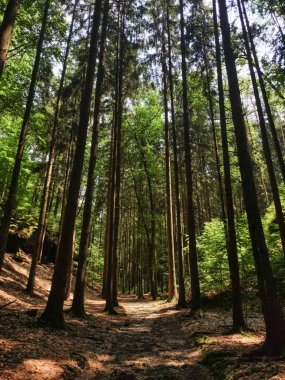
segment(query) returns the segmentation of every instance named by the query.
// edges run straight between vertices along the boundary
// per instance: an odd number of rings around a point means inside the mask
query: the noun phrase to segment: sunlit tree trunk
[[[164,126],[165,134],[164,138],[165,142],[165,161],[166,183],[166,196],[167,228],[167,240],[168,262],[168,301],[170,301],[177,296],[176,278],[174,246],[173,214],[172,195],[171,169],[170,154],[170,141],[168,109],[167,79],[166,53],[165,40],[163,35],[162,58],[163,82],[164,117]],[[165,33],[165,25],[163,28],[163,33]]]
[[[112,143],[112,158],[110,183],[110,198],[108,203],[109,209],[109,221],[108,251],[106,281],[106,298],[105,311],[111,314],[116,313],[114,309],[117,303],[115,291],[116,294],[117,278],[117,245],[118,231],[115,219],[119,221],[119,208],[119,198],[117,197],[120,185],[117,180],[120,179],[120,163],[119,163],[121,151],[121,120],[122,104],[120,104],[122,100],[122,66],[122,61],[123,44],[122,40],[123,34],[122,15],[119,3],[118,6],[118,26],[117,41],[115,81],[115,91],[114,114],[113,120],[114,126],[114,137]]]
[[[185,293],[184,272],[183,242],[182,236],[181,215],[181,198],[180,194],[179,173],[178,151],[177,146],[177,142],[176,121],[175,116],[174,97],[173,74],[172,56],[171,41],[170,24],[169,9],[169,0],[167,2],[167,39],[168,61],[169,87],[170,92],[171,114],[172,138],[173,151],[174,171],[175,198],[176,214],[177,244],[178,265],[179,271],[179,284],[178,307],[186,307],[187,305]]]
[[[185,36],[184,5],[182,0],[180,0],[180,28],[182,69],[183,102],[183,114],[184,136],[184,148],[186,176],[186,187],[187,209],[187,223],[189,238],[189,258],[190,266],[191,288],[191,303],[193,311],[201,309],[201,302],[200,285],[198,269],[198,262],[196,244],[195,217],[194,213],[193,192],[192,164],[190,140],[189,111],[187,81],[186,49]]]

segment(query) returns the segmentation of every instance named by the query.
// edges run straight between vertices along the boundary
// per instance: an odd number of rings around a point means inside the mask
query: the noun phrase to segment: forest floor
[[[45,305],[52,274],[52,265],[40,265],[36,285],[37,290],[36,297],[31,298],[24,292],[30,261],[29,256],[23,254],[24,262],[19,264],[13,260],[11,255],[7,255],[4,273],[0,278],[0,379],[5,380],[97,379],[132,380],[141,379],[164,380],[189,379],[194,380],[229,379],[285,379],[285,361],[278,359],[249,359],[245,355],[264,339],[264,329],[261,316],[253,312],[255,316],[247,320],[254,333],[226,335],[231,326],[230,312],[220,307],[211,306],[206,312],[203,318],[196,318],[190,315],[189,310],[177,310],[174,305],[163,300],[153,301],[147,296],[141,302],[132,295],[121,295],[119,301],[121,306],[116,316],[110,316],[103,312],[104,302],[99,296],[99,289],[88,287],[86,297],[87,312],[91,317],[85,321],[73,319],[69,321],[72,328],[69,332],[39,327],[36,322]],[[1,306],[9,302],[14,302],[5,308]],[[71,303],[67,301],[66,310]]]

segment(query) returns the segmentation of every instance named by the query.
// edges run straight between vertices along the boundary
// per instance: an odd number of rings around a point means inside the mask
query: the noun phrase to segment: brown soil
[[[225,330],[230,328],[230,313],[223,310],[208,309],[203,318],[197,318],[189,314],[189,310],[176,310],[174,305],[161,300],[153,302],[148,296],[140,302],[134,295],[120,295],[120,307],[116,316],[110,316],[103,312],[104,302],[99,296],[99,290],[88,286],[86,298],[87,310],[91,318],[87,320],[69,320],[73,331],[59,331],[38,327],[36,321],[44,307],[49,289],[53,266],[41,265],[38,272],[36,297],[31,298],[24,293],[30,260],[29,256],[23,255],[24,263],[16,263],[8,254],[4,272],[0,279],[0,380],[75,379],[99,379],[132,380],[141,379],[166,380],[195,379],[199,380],[216,379],[285,379],[285,365],[282,360],[264,359],[255,360],[246,358],[245,353],[251,350],[264,339],[263,324],[258,315],[248,320],[249,325],[254,329],[254,333],[246,335],[226,335]],[[2,309],[1,306],[12,301],[16,301]]]

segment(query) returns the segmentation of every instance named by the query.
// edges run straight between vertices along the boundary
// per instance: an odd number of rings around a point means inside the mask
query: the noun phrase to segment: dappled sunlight
[[[39,316],[45,302],[45,290],[50,286],[51,267],[45,266],[40,267],[39,282],[41,286],[42,297],[30,297],[23,291],[25,276],[17,273],[17,268],[20,264],[12,262],[12,258],[8,256],[9,267],[6,271],[4,279],[8,279],[7,283],[1,283],[0,300],[2,304],[16,300],[14,303],[1,310],[0,317],[1,338],[0,343],[0,363],[5,363],[5,372],[1,371],[0,379],[22,380],[53,379],[105,380],[114,379],[153,379],[158,380],[213,379],[212,372],[218,362],[226,368],[218,370],[230,374],[237,372],[249,379],[259,380],[263,377],[255,378],[250,373],[262,373],[268,371],[273,374],[285,372],[285,363],[267,362],[264,366],[246,361],[243,354],[255,348],[264,338],[264,329],[262,320],[256,317],[248,320],[248,325],[254,328],[254,333],[226,335],[225,331],[231,328],[231,314],[223,310],[211,309],[206,312],[203,318],[198,318],[191,314],[189,309],[177,309],[175,302],[168,303],[164,300],[153,301],[148,294],[143,300],[138,300],[136,296],[123,294],[119,296],[118,315],[110,315],[104,312],[105,300],[100,297],[100,289],[87,286],[86,293],[86,311],[89,316],[87,320],[66,318],[71,328],[70,332],[39,328],[36,324],[36,317],[28,316],[27,311],[37,308]],[[72,298],[64,304],[67,311],[71,305]],[[6,313],[10,315],[8,319],[2,318]],[[210,359],[205,361],[209,354]]]
[[[209,340],[208,344],[211,345],[216,345],[221,348],[225,346],[225,347],[230,348],[243,347],[255,345],[259,344],[264,341],[264,335],[260,336],[254,335],[248,335],[235,334],[231,335],[224,335],[212,337],[209,338]]]
[[[34,380],[43,379],[50,380],[59,379],[62,375],[64,371],[61,366],[64,363],[59,363],[55,360],[41,359],[31,359],[27,360],[24,360],[23,363],[15,370],[19,371],[19,379],[28,380]],[[21,373],[22,375],[24,377],[21,377]]]

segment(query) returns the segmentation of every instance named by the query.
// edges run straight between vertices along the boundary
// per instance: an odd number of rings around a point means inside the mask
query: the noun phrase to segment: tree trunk
[[[285,346],[285,323],[281,307],[277,295],[268,252],[265,240],[259,208],[254,179],[253,167],[249,151],[246,133],[246,128],[243,117],[242,105],[234,54],[231,42],[231,34],[227,11],[226,0],[219,0],[221,25],[226,66],[227,73],[228,77],[229,91],[237,148],[239,163],[241,174],[244,199],[248,222],[250,235],[257,274],[261,303],[266,329],[266,341],[259,353],[275,354],[280,352]]]
[[[254,70],[254,66],[245,24],[240,0],[237,1],[241,23],[242,24],[243,36],[245,44],[247,59],[252,83],[254,92],[260,127],[263,149],[264,154],[268,172],[276,214],[282,246],[284,259],[285,259],[285,226],[283,213],[282,206],[279,193],[278,185],[275,174],[273,162],[271,154],[270,146],[267,134],[265,118],[264,117],[261,100],[259,94],[257,81],[256,76]]]
[[[108,175],[109,179],[108,184],[107,201],[106,202],[107,206],[106,219],[105,227],[104,248],[104,261],[103,276],[102,293],[102,297],[106,299],[106,289],[107,285],[108,261],[109,244],[110,222],[110,212],[111,192],[111,188],[112,182],[111,184],[112,162],[112,158],[114,134],[114,128],[112,128],[112,134],[110,147],[110,151]]]
[[[118,216],[116,208],[118,200],[117,197],[117,183],[118,165],[117,160],[120,159],[120,142],[121,134],[119,122],[120,117],[119,114],[121,106],[120,104],[121,80],[121,63],[122,33],[122,16],[120,8],[120,4],[118,4],[118,23],[117,46],[116,69],[115,101],[114,108],[114,137],[112,147],[111,183],[110,188],[109,213],[110,220],[108,242],[108,259],[106,289],[106,300],[105,311],[111,314],[115,314],[114,306],[116,306],[116,302],[114,294],[114,289],[117,285],[117,253],[114,249],[114,245],[117,244],[115,235],[119,234],[114,220],[119,217]]]
[[[217,73],[219,96],[220,120],[223,154],[224,176],[225,195],[227,218],[227,232],[226,236],[227,242],[227,250],[230,273],[232,293],[232,301],[233,309],[232,307],[233,329],[237,331],[245,327],[245,323],[243,313],[241,288],[240,286],[239,265],[238,258],[237,241],[235,224],[233,200],[231,177],[230,158],[229,154],[227,128],[226,117],[224,93],[223,82],[221,57],[219,37],[219,32],[216,5],[216,0],[213,0],[213,12],[216,52]]]
[[[29,121],[32,108],[40,62],[44,38],[47,24],[50,0],[46,0],[41,29],[37,45],[37,49],[29,89],[27,101],[20,134],[19,138],[17,151],[11,180],[9,190],[8,197],[4,207],[4,216],[3,216],[0,234],[0,272],[1,272],[3,264],[11,220],[15,205],[16,196],[21,166]]]
[[[113,250],[114,269],[113,276],[113,289],[112,293],[113,301],[114,306],[119,306],[117,297],[118,293],[118,241],[120,218],[120,202],[121,180],[121,151],[122,129],[123,100],[123,77],[124,55],[124,31],[125,27],[124,14],[122,14],[121,19],[120,35],[119,44],[119,62],[118,83],[117,118],[116,122],[117,128],[116,155],[115,180],[115,198],[114,221]]]
[[[186,54],[184,15],[184,9],[183,0],[180,0],[180,25],[181,49],[182,71],[183,101],[183,113],[184,135],[184,150],[185,158],[186,180],[187,204],[187,219],[189,239],[189,260],[190,264],[191,290],[192,296],[191,301],[192,309],[197,310],[201,309],[201,303],[200,286],[198,268],[198,262],[196,244],[195,217],[194,213],[193,192],[192,165],[191,150],[190,141],[189,110],[187,86],[187,77]]]
[[[75,232],[76,232],[74,229],[73,242],[73,247],[72,258],[70,262],[68,270],[66,286],[65,293],[65,300],[69,300],[72,287],[72,280],[73,264],[74,254],[75,256],[76,245]]]
[[[167,81],[166,51],[165,41],[163,36],[162,57],[163,85],[164,109],[164,122],[165,138],[164,136],[165,144],[165,160],[166,182],[166,201],[167,205],[166,209],[167,213],[167,240],[168,262],[168,301],[172,301],[173,299],[177,297],[176,276],[175,266],[174,245],[173,215],[172,194],[171,172],[170,151],[169,121],[168,114],[169,110],[168,109]],[[165,25],[163,28],[163,34],[165,31]]]
[[[101,104],[103,77],[104,79],[104,63],[105,45],[108,21],[109,4],[109,0],[105,0],[103,15],[98,66],[96,87],[95,92],[95,100],[93,120],[92,142],[90,152],[87,182],[82,224],[79,250],[78,265],[73,301],[71,309],[73,315],[83,318],[85,316],[84,301],[85,280],[87,260],[88,248],[91,230],[92,207],[95,179],[95,170],[97,158],[98,139],[99,129],[99,120]]]
[[[173,150],[174,168],[175,201],[176,209],[176,217],[177,239],[178,269],[179,267],[179,285],[178,306],[183,308],[187,306],[186,298],[185,294],[184,271],[183,243],[182,237],[181,214],[181,199],[180,195],[179,174],[178,152],[177,145],[177,140],[176,123],[174,103],[174,91],[173,80],[172,59],[171,39],[170,28],[169,5],[169,0],[167,2],[167,34],[168,56],[169,87],[170,91],[171,113],[172,139]]]
[[[86,78],[81,101],[80,114],[80,118],[76,146],[70,180],[70,184],[67,195],[66,205],[64,210],[62,228],[59,244],[57,258],[52,281],[51,291],[50,291],[47,304],[41,319],[44,323],[59,327],[64,327],[63,306],[69,265],[72,259],[73,245],[73,236],[78,205],[78,198],[80,190],[80,186],[83,167],[86,142],[89,118],[91,101],[93,86],[97,52],[98,36],[101,14],[101,0],[97,0],[95,4],[88,60]]]
[[[275,149],[277,156],[282,177],[284,183],[285,185],[285,165],[280,144],[277,133],[271,109],[269,102],[267,93],[264,81],[262,71],[260,67],[259,60],[257,54],[251,29],[247,15],[246,9],[243,0],[241,2],[245,23],[247,28],[249,41],[254,60],[254,64],[258,75],[259,83],[262,94],[266,112],[269,125],[273,140]]]
[[[20,5],[20,0],[8,0],[7,6],[4,15],[0,29],[0,78],[2,76],[7,57],[8,52],[11,39],[16,18]]]
[[[35,244],[33,251],[32,259],[26,291],[31,295],[34,293],[34,284],[36,273],[38,260],[42,255],[44,232],[46,229],[46,225],[48,214],[47,210],[51,184],[52,180],[52,174],[55,160],[56,150],[56,144],[59,130],[58,121],[59,113],[60,109],[62,92],[63,88],[67,66],[67,62],[69,54],[70,46],[73,30],[76,8],[79,0],[76,0],[74,5],[71,24],[70,25],[62,71],[60,83],[57,96],[54,119],[52,134],[49,152],[49,157],[44,186],[42,195],[40,212],[39,216],[37,232]]]

